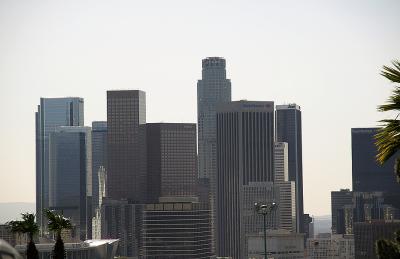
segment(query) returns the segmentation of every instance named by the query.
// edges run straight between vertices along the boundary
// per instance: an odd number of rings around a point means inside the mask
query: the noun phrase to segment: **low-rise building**
[[[116,253],[118,245],[118,240],[116,239],[106,240],[87,240],[83,242],[73,243],[64,243],[64,247],[66,252],[66,258],[81,259],[113,259]],[[39,259],[45,259],[52,258],[52,254],[54,247],[54,243],[40,243],[35,245],[39,253]],[[24,256],[26,252],[26,245],[17,245],[16,248],[19,253]]]
[[[268,258],[281,259],[304,259],[304,234],[296,233],[281,229],[277,230],[267,230],[267,250]],[[263,233],[259,233],[255,234],[248,234],[246,237],[247,241],[248,253],[246,258],[251,259],[264,259],[264,237]]]
[[[354,245],[354,239],[353,235],[344,235],[325,233],[321,233],[315,237],[307,239],[307,258],[312,259],[354,259],[355,250]]]

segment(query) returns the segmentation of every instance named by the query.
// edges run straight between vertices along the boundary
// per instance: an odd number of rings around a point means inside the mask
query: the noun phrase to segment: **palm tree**
[[[388,99],[386,104],[378,106],[378,111],[383,112],[389,111],[397,113],[395,119],[385,119],[380,121],[383,127],[381,128],[375,136],[378,153],[376,157],[378,162],[381,164],[385,163],[388,159],[392,157],[400,148],[400,121],[398,118],[400,114],[400,61],[397,60],[392,62],[393,67],[383,66],[383,71],[382,69],[381,75],[388,79],[396,85],[391,95]],[[394,170],[398,181],[400,181],[400,157],[397,156]]]
[[[27,249],[26,253],[28,259],[37,259],[39,258],[39,254],[37,249],[33,240],[34,239],[34,235],[38,233],[39,231],[39,227],[37,223],[35,221],[35,214],[29,213],[22,213],[22,219],[21,221],[15,220],[17,221],[11,221],[7,223],[10,227],[11,228],[11,232],[19,234],[27,234],[29,239],[29,241],[27,245]]]
[[[64,247],[64,243],[61,237],[61,232],[65,229],[72,229],[71,219],[65,218],[62,214],[58,214],[53,211],[47,210],[45,210],[46,215],[49,221],[48,220],[48,224],[49,230],[50,230],[56,233],[56,241],[53,252],[53,258],[56,259],[64,259],[66,255]]]
[[[397,113],[395,119],[385,119],[380,121],[383,127],[378,132],[375,136],[378,153],[376,157],[378,162],[382,165],[400,149],[400,122],[399,118],[400,112],[400,63],[398,60],[392,62],[393,67],[383,66],[382,75],[396,85],[386,104],[378,106],[378,111],[383,112],[389,111]],[[397,231],[394,241],[382,240],[378,240],[376,243],[376,251],[379,258],[385,259],[400,258],[400,231]],[[400,183],[400,157],[397,156],[394,170],[398,180]]]

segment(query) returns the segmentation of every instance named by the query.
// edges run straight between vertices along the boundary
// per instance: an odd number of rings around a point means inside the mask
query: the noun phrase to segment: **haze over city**
[[[232,81],[232,100],[273,101],[277,104],[296,103],[302,108],[303,146],[304,206],[306,212],[316,216],[330,214],[330,191],[351,186],[351,128],[376,126],[383,115],[376,111],[377,105],[385,101],[391,90],[389,83],[379,75],[381,68],[400,55],[400,34],[398,30],[400,1],[283,1],[199,1],[17,1],[5,0],[0,2],[0,78],[2,126],[0,130],[0,172],[3,184],[0,190],[0,202],[35,202],[35,113],[40,97],[75,96],[85,98],[85,125],[90,125],[93,120],[106,120],[106,91],[116,89],[139,89],[146,92],[147,122],[197,122],[196,105],[196,83],[201,77],[201,60],[212,55],[226,58],[227,77]]]

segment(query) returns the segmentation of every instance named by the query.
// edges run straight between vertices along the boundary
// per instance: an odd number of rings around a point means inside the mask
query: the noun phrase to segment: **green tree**
[[[395,232],[395,236],[394,240],[378,240],[376,243],[376,251],[379,259],[396,259],[400,258],[400,231]]]
[[[49,210],[45,210],[46,215],[48,219],[48,226],[49,230],[54,232],[56,235],[56,241],[53,252],[53,259],[64,259],[66,256],[65,248],[64,247],[64,243],[62,239],[61,234],[64,229],[72,229],[72,225],[70,219],[66,218],[62,215]]]
[[[7,223],[10,227],[11,228],[11,232],[19,234],[27,234],[29,241],[27,245],[26,256],[27,254],[27,259],[37,259],[39,258],[39,254],[34,242],[34,237],[39,231],[39,227],[37,223],[35,221],[35,214],[29,213],[22,213],[22,219],[20,222],[19,220],[11,221]]]
[[[379,121],[382,123],[382,127],[375,136],[377,149],[378,149],[377,160],[380,164],[384,163],[396,153],[400,148],[400,121],[398,118],[400,114],[400,61],[393,61],[392,63],[393,67],[384,66],[381,75],[383,76],[395,84],[391,95],[385,104],[378,106],[378,111],[382,112],[386,112],[388,111],[397,113],[395,119],[386,119]],[[400,181],[400,157],[397,156],[394,170],[398,181]]]

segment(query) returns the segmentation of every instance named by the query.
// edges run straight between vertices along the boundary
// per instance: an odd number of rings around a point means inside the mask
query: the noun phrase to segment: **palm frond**
[[[70,219],[65,217],[61,214],[57,214],[56,212],[48,210],[45,210],[45,213],[49,221],[48,220],[48,224],[49,230],[53,231],[57,233],[62,233],[60,232],[64,229],[72,229],[73,227]]]
[[[386,120],[381,120],[383,127],[379,129],[377,134],[375,136],[376,141],[375,143],[378,149],[378,153],[376,157],[378,162],[382,164],[395,154],[400,148],[400,120],[392,120],[388,119]]]
[[[400,62],[397,60],[391,62],[394,67],[383,66],[383,70],[381,71],[381,75],[388,79],[394,83],[400,83]]]

